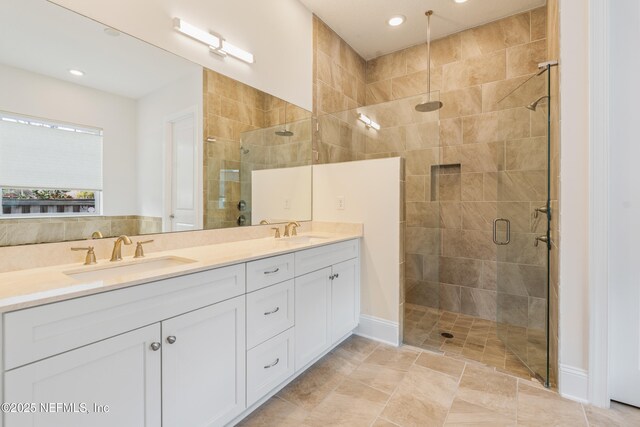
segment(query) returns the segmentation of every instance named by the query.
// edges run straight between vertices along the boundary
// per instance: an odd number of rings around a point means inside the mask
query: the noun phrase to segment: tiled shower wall
[[[544,233],[544,224],[532,217],[533,209],[544,204],[546,192],[546,108],[544,101],[536,113],[522,108],[546,92],[543,78],[536,78],[525,84],[538,70],[536,65],[547,60],[546,7],[510,17],[435,41],[432,46],[432,90],[437,90],[444,107],[440,111],[439,148],[428,148],[407,152],[406,189],[406,302],[432,306],[517,326],[521,332],[531,328],[543,332],[545,323],[546,274],[544,250],[533,246],[534,235]],[[383,102],[427,92],[427,52],[424,44],[375,59],[367,63],[367,103]],[[512,218],[512,244],[500,248],[500,257],[492,240],[492,220],[500,215]],[[419,165],[430,164],[460,165],[458,172],[439,174],[437,203],[430,196],[434,172]],[[389,151],[411,150],[399,134]],[[367,158],[375,154],[367,147]],[[500,275],[500,290],[495,279]],[[515,94],[507,95],[520,86]]]
[[[239,212],[237,206],[242,196],[242,183],[245,187],[250,186],[250,182],[242,179],[251,175],[242,175],[241,163],[246,160],[250,163],[262,152],[262,148],[256,147],[243,156],[241,150],[242,136],[252,131],[283,124],[286,119],[288,123],[310,117],[310,112],[211,70],[205,69],[203,81],[205,142],[204,147],[203,187],[204,195],[204,229],[236,227]],[[297,138],[287,138],[272,143],[277,146],[280,161],[276,164],[280,167],[298,165],[300,156],[310,158],[309,149],[298,154],[301,139],[311,138],[300,133]],[[216,141],[206,141],[209,137]]]
[[[544,79],[534,79],[506,100],[501,100],[538,71],[537,64],[557,56],[557,3],[549,0],[549,5],[434,41],[432,45],[432,88],[445,104],[435,121],[410,118],[411,109],[396,103],[378,105],[386,111],[360,109],[385,121],[382,132],[362,131],[346,115],[320,116],[319,147],[338,147],[336,156],[320,156],[319,163],[399,155],[406,159],[405,194],[406,228],[406,302],[440,306],[446,309],[494,320],[497,316],[497,251],[491,237],[492,221],[498,210],[514,215],[519,233],[507,259],[511,262],[500,266],[500,275],[514,284],[514,305],[508,301],[512,294],[506,293],[502,301],[518,325],[540,327],[544,320],[545,267],[531,247],[534,235],[542,232],[543,225],[531,216],[532,209],[544,203],[546,192],[544,174],[547,105],[542,101],[537,113],[522,108],[545,91]],[[406,98],[427,92],[427,50],[424,44],[366,61],[364,103],[369,105],[398,100],[415,104],[417,100]],[[557,237],[555,237],[551,260],[551,361],[557,360]],[[557,92],[552,89],[552,203],[557,213],[558,142],[557,134]],[[438,177],[432,177],[432,164],[460,164],[458,171],[438,168]],[[501,200],[512,201],[498,206],[498,172],[502,172]],[[344,104],[336,103],[334,111],[355,107],[348,99]],[[438,204],[432,201],[432,189],[439,190]],[[557,72],[555,68],[552,81],[557,89]],[[316,111],[327,111],[319,107],[321,100],[316,100]],[[319,75],[315,82],[322,87],[323,80]],[[317,32],[328,31],[322,23]]]

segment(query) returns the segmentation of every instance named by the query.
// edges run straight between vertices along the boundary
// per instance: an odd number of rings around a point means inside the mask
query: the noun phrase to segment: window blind
[[[102,191],[102,136],[94,134],[8,121],[0,120],[0,187],[9,188],[13,187]]]

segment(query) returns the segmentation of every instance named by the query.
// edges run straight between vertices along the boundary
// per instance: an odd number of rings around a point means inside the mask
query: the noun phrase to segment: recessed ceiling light
[[[391,17],[388,21],[388,25],[392,26],[393,27],[398,26],[404,23],[406,19],[406,17],[402,15],[398,15]]]
[[[468,0],[454,0],[455,3],[464,3]]]
[[[83,71],[75,69],[70,69],[69,72],[71,74],[79,77],[84,75],[85,73]]]

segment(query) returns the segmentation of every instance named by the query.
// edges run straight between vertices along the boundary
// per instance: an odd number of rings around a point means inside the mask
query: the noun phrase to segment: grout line
[[[459,390],[460,384],[465,372],[467,367],[466,361],[459,379],[458,380],[456,389],[454,393],[453,398],[450,404],[445,417],[444,424],[446,425],[447,420],[450,414],[451,409],[456,398]]]
[[[585,409],[584,404],[581,403],[582,412],[585,420],[585,426],[589,427],[590,425],[589,420],[586,414],[586,410]]]

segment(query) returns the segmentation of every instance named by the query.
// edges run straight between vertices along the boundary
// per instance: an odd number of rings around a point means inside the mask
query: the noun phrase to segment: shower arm
[[[428,101],[432,100],[431,99],[431,46],[430,48],[431,42],[431,27],[430,23],[431,17],[434,11],[430,10],[424,13],[427,17],[427,45],[428,67],[428,84],[427,88],[428,94]]]

